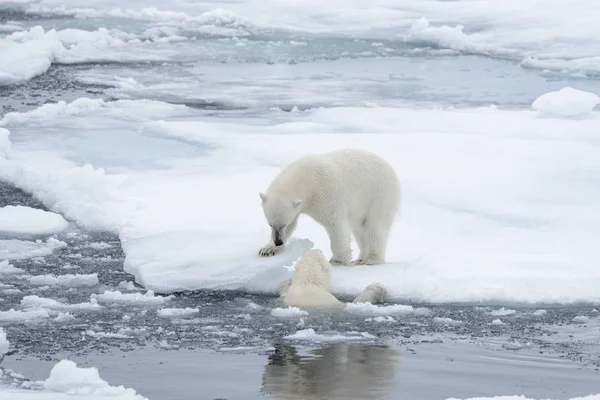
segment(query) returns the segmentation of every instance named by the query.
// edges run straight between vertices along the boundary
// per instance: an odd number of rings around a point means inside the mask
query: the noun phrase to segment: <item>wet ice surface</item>
[[[439,306],[413,303],[413,311],[391,305],[377,309],[359,308],[338,313],[312,312],[308,315],[272,316],[271,310],[279,306],[276,298],[235,292],[194,292],[178,293],[159,302],[134,283],[131,276],[123,271],[123,253],[116,235],[72,229],[53,236],[67,245],[48,256],[9,261],[13,267],[23,269],[22,273],[2,275],[0,323],[8,332],[11,349],[2,362],[2,369],[21,373],[24,377],[4,375],[5,383],[45,379],[54,364],[64,358],[74,360],[81,366],[97,366],[103,378],[113,385],[125,385],[152,399],[191,399],[202,391],[202,398],[259,398],[262,390],[274,398],[291,393],[310,393],[335,398],[385,398],[391,394],[410,393],[413,399],[506,394],[506,389],[540,398],[562,399],[595,392],[600,374],[600,314],[595,306],[529,308],[501,306]],[[27,296],[51,299],[67,305],[89,304],[94,297],[103,308],[84,309],[49,306],[50,316],[17,321],[5,312],[13,307],[17,312],[37,306]],[[60,276],[65,274],[98,275],[98,285],[32,285],[31,276]],[[12,204],[41,207],[32,197],[6,184],[0,184],[1,206]],[[236,385],[228,385],[232,376],[236,376]],[[300,376],[304,383],[289,376]],[[121,293],[107,296],[106,291]],[[285,338],[291,336],[309,341]]]

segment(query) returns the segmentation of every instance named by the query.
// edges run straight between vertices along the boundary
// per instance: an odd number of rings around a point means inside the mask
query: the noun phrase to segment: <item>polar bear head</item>
[[[312,249],[305,252],[297,262],[295,266],[295,270],[291,282],[299,284],[311,284],[323,288],[328,291],[330,291],[330,284],[331,266],[320,249]]]
[[[264,215],[272,230],[272,238],[273,242],[276,246],[280,246],[284,244],[288,238],[286,236],[287,227],[295,221],[301,210],[302,199],[288,199],[273,195],[268,196],[264,193],[260,193]]]

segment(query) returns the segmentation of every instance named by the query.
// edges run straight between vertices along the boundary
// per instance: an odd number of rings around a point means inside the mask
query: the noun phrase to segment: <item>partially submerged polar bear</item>
[[[272,256],[281,252],[296,226],[299,213],[307,214],[324,227],[329,235],[332,257],[330,261],[331,265],[349,265],[352,259],[351,246],[351,233],[353,234],[360,249],[360,254],[352,264],[357,265],[369,265],[385,263],[385,254],[389,232],[400,205],[400,183],[394,170],[383,158],[366,151],[354,149],[343,149],[328,153],[304,156],[284,168],[264,193],[260,193],[264,214],[272,229],[271,238],[268,244],[259,250],[259,255],[265,257]]]
[[[287,306],[307,308],[331,308],[342,307],[344,304],[331,294],[330,283],[331,266],[325,257],[322,251],[318,249],[314,249],[306,251],[301,258],[297,261],[292,278],[284,281],[279,285],[279,290],[282,301]],[[386,289],[381,284],[375,283],[368,286],[365,291],[354,299],[354,303],[363,302],[369,302],[373,304],[382,302],[386,293]]]

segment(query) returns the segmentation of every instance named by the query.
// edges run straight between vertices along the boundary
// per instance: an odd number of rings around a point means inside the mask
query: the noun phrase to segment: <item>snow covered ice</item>
[[[61,232],[67,228],[68,224],[61,215],[27,207],[19,206],[7,206],[0,208],[0,234],[40,234],[40,235],[57,233]]]
[[[598,134],[598,116],[580,120],[541,119],[530,110],[507,111],[489,107],[473,109],[339,108],[308,111],[298,115],[270,111],[270,121],[258,117],[250,124],[204,117],[183,106],[143,101],[94,102],[79,100],[52,108],[7,114],[2,122],[11,132],[11,157],[0,160],[2,177],[36,194],[54,210],[90,227],[118,232],[126,254],[125,267],[146,288],[160,293],[196,289],[238,289],[273,294],[281,281],[290,277],[292,264],[305,249],[316,247],[330,252],[325,230],[308,218],[303,219],[286,252],[274,258],[259,258],[256,250],[266,242],[269,232],[257,200],[257,192],[264,188],[283,165],[308,152],[326,152],[342,146],[367,148],[387,158],[399,173],[404,191],[402,214],[393,229],[388,250],[388,264],[364,268],[332,269],[333,295],[357,296],[372,280],[385,281],[390,299],[435,302],[507,301],[572,303],[600,301],[596,288],[600,282],[594,245],[600,222],[596,207],[600,189],[587,183],[599,174],[600,158],[594,144]],[[104,132],[109,121],[138,147],[157,153],[159,143],[176,142],[181,156],[165,158],[162,166],[135,166],[137,154],[127,155],[107,140],[92,153],[71,150],[98,144],[95,138]],[[18,138],[24,134],[24,125],[39,138],[36,145],[45,147],[44,157],[28,157],[32,150]],[[63,126],[64,112],[70,117],[64,132],[74,132],[71,140],[42,133]],[[202,149],[202,153],[184,155],[184,149]],[[87,135],[74,134],[86,125]]]
[[[586,92],[568,87],[565,87],[559,91],[547,93],[539,97],[533,102],[532,107],[540,112],[544,114],[553,114],[561,116],[579,116],[589,114],[600,102],[600,96],[593,93]]]

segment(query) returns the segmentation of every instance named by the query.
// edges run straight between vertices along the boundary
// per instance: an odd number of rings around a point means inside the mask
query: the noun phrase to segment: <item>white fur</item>
[[[374,283],[367,286],[363,292],[353,300],[353,303],[364,303],[368,302],[372,304],[383,303],[387,291],[383,285],[379,283]]]
[[[260,194],[265,217],[272,228],[271,241],[258,252],[262,256],[271,256],[281,252],[296,226],[298,217],[301,213],[308,215],[324,227],[329,235],[332,254],[331,265],[347,265],[351,263],[351,234],[355,237],[361,252],[353,264],[370,265],[384,263],[389,232],[400,205],[401,190],[397,175],[393,169],[384,159],[370,152],[354,149],[342,149],[330,153],[304,156],[287,166],[273,181],[265,193]]]
[[[331,266],[325,257],[322,251],[318,249],[313,249],[305,252],[297,262],[295,267],[295,271],[291,279],[283,281],[279,286],[279,292],[285,306],[302,307],[324,308],[331,307],[342,307],[344,304],[331,294],[330,282],[331,272]],[[354,303],[364,303],[369,302],[372,304],[383,302],[386,292],[385,287],[379,283],[374,283],[367,286],[363,292],[353,300]]]
[[[295,267],[295,271],[291,279],[283,282],[279,286],[281,298],[286,306],[301,307],[305,308],[310,307],[335,307],[344,305],[330,293],[330,274],[331,266],[320,249],[314,249],[306,252],[303,255],[297,262]]]

